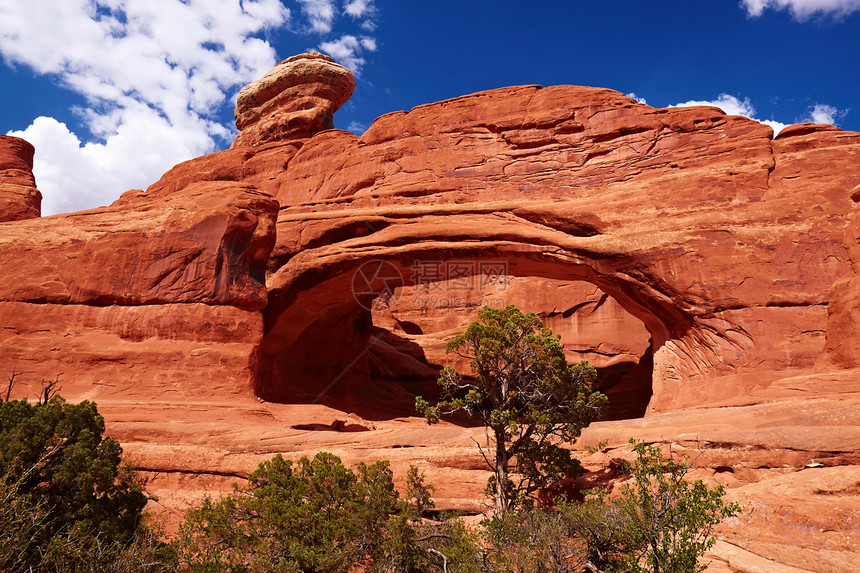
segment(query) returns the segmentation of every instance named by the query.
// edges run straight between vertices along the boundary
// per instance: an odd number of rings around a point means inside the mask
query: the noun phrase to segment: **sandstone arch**
[[[312,454],[321,449],[337,450],[349,464],[372,456],[391,460],[396,473],[417,460],[448,496],[439,507],[480,511],[474,502],[487,480],[467,428],[428,428],[418,420],[366,421],[332,408],[266,402],[265,397],[289,388],[287,378],[267,380],[274,360],[291,356],[297,368],[308,367],[312,397],[333,380],[378,331],[350,293],[349,277],[363,260],[387,260],[407,271],[418,258],[505,260],[517,276],[579,277],[601,284],[647,324],[654,335],[654,393],[646,419],[592,424],[580,444],[622,450],[628,437],[698,448],[700,440],[715,447],[699,459],[742,496],[778,507],[790,498],[790,521],[808,532],[837,530],[853,509],[846,494],[857,480],[858,254],[860,227],[856,205],[860,183],[860,134],[808,123],[788,127],[774,139],[769,127],[710,108],[654,109],[610,90],[570,86],[522,86],[479,93],[382,116],[361,136],[326,128],[354,85],[348,70],[319,55],[292,57],[246,91],[236,112],[243,132],[229,149],[179,164],[146,190],[131,190],[109,207],[40,219],[28,145],[0,135],[0,173],[9,179],[6,206],[0,202],[0,360],[19,374],[14,397],[37,395],[40,380],[61,374],[62,394],[70,400],[96,399],[112,436],[122,441],[166,508],[183,509],[206,488],[228,492],[232,483],[274,453]],[[752,514],[730,541],[777,532],[745,546],[779,561],[802,546],[762,511]],[[816,551],[791,563],[853,563],[850,551]],[[329,357],[333,372],[314,372],[308,356]],[[403,337],[379,339],[406,352],[422,352]],[[382,385],[367,388],[367,401],[393,398]],[[835,467],[800,472],[812,457]],[[381,351],[369,368],[382,368],[388,355]],[[580,449],[596,468],[606,460]],[[420,371],[402,385],[421,385]]]
[[[366,244],[355,244],[352,252],[328,253],[332,264],[322,269],[316,265],[304,273],[292,274],[292,269],[285,267],[270,279],[270,303],[266,312],[267,332],[261,345],[261,376],[257,392],[265,398],[276,400],[289,399],[291,385],[318,389],[317,397],[333,383],[339,386],[362,384],[357,394],[365,397],[373,391],[365,386],[369,381],[366,362],[377,341],[377,334],[369,327],[371,323],[368,302],[356,300],[352,287],[354,274],[369,262],[386,262],[398,270],[405,286],[416,286],[414,267],[422,261],[469,261],[479,269],[482,263],[504,261],[511,276],[587,281],[599,287],[618,301],[620,305],[643,322],[651,333],[656,357],[662,357],[666,342],[697,337],[690,330],[699,328],[693,316],[675,307],[669,297],[652,289],[626,274],[612,270],[607,263],[591,256],[582,256],[559,247],[555,252],[548,252],[545,246],[537,248],[531,243],[513,241],[514,231],[506,227],[507,240],[501,241],[487,239],[462,245],[440,237],[435,241],[423,240],[415,247],[396,246],[368,249]],[[426,375],[433,379],[437,371],[431,370]],[[401,236],[394,244],[403,242]]]
[[[812,367],[823,350],[830,285],[848,270],[848,258],[842,240],[851,205],[850,192],[856,185],[860,135],[805,123],[785,129],[776,140],[770,127],[708,107],[654,109],[610,90],[570,86],[522,86],[478,93],[382,116],[361,136],[333,129],[254,145],[237,143],[232,149],[179,165],[147,191],[150,198],[168,195],[199,179],[240,180],[274,196],[280,204],[276,243],[268,262],[266,332],[260,356],[272,356],[323,315],[330,319],[354,316],[347,277],[365,260],[388,260],[406,267],[421,257],[437,258],[503,256],[517,262],[520,276],[581,276],[597,282],[647,324],[655,339],[653,412],[712,404],[744,403],[774,380]],[[552,272],[528,270],[552,263],[568,268]],[[265,364],[256,388],[266,387]],[[313,348],[318,350],[328,335],[323,331]],[[275,123],[292,124],[286,112]],[[326,71],[313,81],[325,85]]]
[[[787,372],[811,367],[823,348],[829,285],[847,269],[841,238],[847,220],[858,138],[815,125],[788,129],[775,141],[769,127],[710,108],[655,110],[607,89],[526,86],[485,92],[383,116],[361,137],[338,131],[320,132],[290,158],[288,170],[268,187],[281,203],[277,244],[271,258],[264,357],[289,344],[320,316],[355,316],[348,278],[364,261],[387,260],[407,270],[416,260],[501,257],[509,262],[518,276],[576,277],[596,283],[648,326],[654,338],[654,411],[739,400]],[[836,167],[825,171],[813,165],[826,153]]]
[[[654,412],[684,407],[742,402],[777,378],[812,367],[823,349],[830,286],[849,269],[843,242],[860,153],[860,135],[809,124],[786,128],[775,141],[768,126],[712,108],[653,109],[610,90],[569,86],[524,86],[479,93],[383,116],[361,137],[333,129],[255,145],[245,144],[178,165],[145,192],[129,192],[104,213],[138,209],[138,205],[163,204],[167,212],[186,199],[233,185],[255,195],[272,195],[280,206],[276,226],[257,227],[253,259],[268,260],[266,330],[250,337],[254,350],[247,356],[249,377],[240,376],[235,383],[264,388],[267,375],[258,358],[277,354],[320,317],[349,317],[355,313],[347,279],[364,260],[388,260],[407,268],[417,259],[505,258],[519,276],[577,277],[596,283],[648,326],[654,341]],[[196,288],[194,278],[168,272],[162,276],[180,281],[152,300],[160,303],[194,301],[183,293]],[[237,296],[259,299],[259,271],[253,276],[219,283]],[[87,288],[99,301],[128,281],[141,280],[131,265],[131,276],[103,284],[91,276]],[[276,115],[272,122],[247,127],[271,135],[296,124],[288,113]],[[21,279],[46,295],[39,300],[62,300],[36,272]],[[9,282],[5,302],[29,302],[19,282]],[[65,218],[48,218],[37,227],[63,229]],[[185,383],[192,393],[211,382],[196,378]],[[149,305],[149,298],[119,298],[123,304]],[[4,257],[11,277],[19,259]],[[9,238],[25,226],[7,223]],[[321,112],[325,121],[342,97]],[[65,239],[41,232],[47,244]],[[11,254],[19,239],[5,241]],[[324,331],[313,349],[326,341]],[[327,94],[325,85],[311,91]]]

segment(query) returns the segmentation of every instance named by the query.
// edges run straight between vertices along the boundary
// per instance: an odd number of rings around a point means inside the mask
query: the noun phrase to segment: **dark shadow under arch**
[[[689,327],[689,320],[669,301],[660,299],[649,287],[622,273],[601,271],[602,266],[533,253],[474,250],[454,251],[449,249],[443,252],[421,252],[411,256],[357,258],[332,267],[292,274],[284,284],[271,290],[270,303],[266,310],[266,332],[260,351],[256,390],[260,397],[269,401],[292,403],[320,403],[373,420],[379,420],[414,415],[414,395],[432,395],[440,364],[429,364],[420,346],[374,325],[369,308],[374,296],[353,297],[352,276],[367,260],[384,261],[400,271],[403,285],[410,286],[416,283],[410,272],[417,260],[504,260],[509,275],[585,281],[593,283],[614,299],[629,313],[643,322],[651,336],[652,345],[636,366],[619,364],[601,371],[602,388],[618,404],[609,412],[612,419],[643,416],[651,395],[651,375],[654,353],[665,341],[681,334]]]

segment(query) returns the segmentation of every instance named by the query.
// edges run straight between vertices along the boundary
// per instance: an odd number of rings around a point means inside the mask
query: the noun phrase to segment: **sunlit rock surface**
[[[36,395],[42,380],[60,376],[61,393],[70,400],[94,399],[158,501],[152,509],[174,517],[208,490],[225,491],[276,451],[296,455],[331,450],[349,463],[389,458],[399,480],[415,462],[437,486],[438,507],[481,512],[487,474],[475,446],[482,429],[448,423],[429,428],[411,412],[415,394],[432,394],[439,365],[456,362],[444,353],[444,343],[476,317],[479,306],[514,304],[537,313],[561,336],[570,360],[591,360],[601,370],[601,386],[613,400],[609,418],[587,429],[577,447],[594,483],[606,477],[610,457],[630,457],[629,436],[667,444],[696,456],[694,475],[727,486],[746,512],[721,528],[715,555],[737,571],[849,571],[857,568],[860,461],[860,310],[858,306],[860,134],[814,124],[790,125],[774,140],[771,127],[709,107],[654,109],[612,90],[572,86],[521,86],[488,91],[384,115],[361,136],[332,128],[332,115],[354,89],[352,74],[325,56],[307,53],[287,60],[241,92],[236,112],[239,135],[231,148],[177,165],[147,189],[129,191],[108,208],[0,224],[0,359],[17,383],[14,396]],[[34,189],[25,146],[5,160],[20,186]],[[712,570],[731,570],[717,559]]]
[[[0,222],[36,218],[40,216],[41,210],[41,195],[36,187],[36,183],[32,171],[33,167],[34,149],[32,145],[26,141],[16,137],[0,135]]]
[[[351,72],[327,56],[317,53],[306,53],[289,58],[280,63],[262,78],[248,85],[240,91],[235,111],[236,125],[241,132],[234,143],[234,147],[244,145],[261,145],[266,143],[299,139],[309,137],[322,130],[333,128],[333,114],[351,96],[355,86],[355,81]]]

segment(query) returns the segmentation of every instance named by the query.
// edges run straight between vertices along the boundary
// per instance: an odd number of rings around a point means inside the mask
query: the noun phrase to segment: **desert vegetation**
[[[447,344],[446,350],[469,360],[473,376],[468,380],[450,367],[444,369],[439,378],[443,399],[433,407],[422,397],[416,398],[416,408],[431,424],[438,422],[441,414],[462,410],[479,419],[488,430],[487,451],[481,448],[481,453],[492,473],[487,489],[494,499],[495,515],[501,518],[533,497],[535,493],[563,477],[579,475],[583,468],[563,445],[573,442],[590,422],[598,416],[606,401],[606,397],[592,389],[597,379],[597,371],[586,362],[571,366],[566,362],[562,342],[532,313],[524,314],[513,305],[502,309],[485,307],[478,312],[479,319]]]
[[[56,381],[44,383],[41,396],[34,402],[8,399],[16,378],[12,373],[0,408],[0,571],[157,571],[163,569],[161,563],[169,559],[170,546],[157,540],[157,534],[144,523],[143,512],[147,499],[130,468],[122,463],[122,448],[118,442],[104,435],[105,425],[94,402],[71,404],[55,393]]]
[[[622,466],[623,482],[610,493],[601,489],[586,491],[583,499],[547,498],[548,487],[583,471],[567,447],[598,414],[606,399],[592,389],[596,373],[587,363],[567,365],[560,342],[535,316],[510,307],[499,310],[483,308],[477,321],[448,345],[448,350],[470,358],[474,376],[467,378],[448,368],[440,376],[441,399],[434,404],[419,396],[415,405],[431,424],[447,414],[463,409],[487,427],[488,444],[478,446],[492,474],[486,492],[496,511],[479,523],[432,510],[434,488],[414,465],[405,477],[405,492],[396,491],[394,474],[386,460],[347,468],[337,456],[324,452],[294,461],[279,455],[262,463],[232,495],[208,499],[187,513],[178,533],[168,540],[143,512],[146,498],[132,470],[123,465],[121,445],[104,434],[104,422],[94,403],[68,404],[49,382],[37,401],[10,400],[14,373],[0,405],[0,562],[3,571],[286,572],[348,573],[353,571],[466,573],[615,572],[697,572],[705,569],[700,557],[713,545],[712,527],[740,509],[723,501],[724,489],[686,480],[689,463],[646,443],[631,442],[636,458]]]

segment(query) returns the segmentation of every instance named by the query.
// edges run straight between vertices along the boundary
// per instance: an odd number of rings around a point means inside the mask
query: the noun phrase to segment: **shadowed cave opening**
[[[373,327],[383,329],[382,338],[387,344],[386,352],[376,353],[371,348],[370,375],[376,381],[396,384],[403,380],[421,381],[423,375],[430,394],[435,390],[435,379],[443,365],[451,365],[464,375],[470,372],[468,362],[455,355],[445,353],[445,344],[476,320],[479,308],[488,305],[499,308],[512,303],[525,312],[535,312],[555,334],[560,335],[568,362],[575,363],[586,360],[598,370],[598,388],[610,398],[606,420],[643,417],[651,396],[653,362],[650,335],[643,322],[630,314],[612,297],[591,283],[535,277],[503,276],[481,285],[470,277],[402,287],[388,300],[376,299],[371,314]],[[406,354],[411,360],[400,361],[387,348]],[[421,365],[418,369],[411,359],[417,360]]]
[[[258,395],[268,401],[298,404],[321,404],[374,421],[414,415],[415,395],[436,396],[436,379],[442,366],[450,364],[466,375],[469,371],[468,363],[454,355],[445,355],[445,344],[477,318],[477,311],[484,305],[499,307],[513,303],[525,312],[536,312],[553,332],[560,335],[569,363],[587,360],[599,371],[599,389],[609,396],[609,408],[604,420],[643,417],[652,395],[653,352],[651,334],[643,321],[631,314],[615,299],[591,281],[533,276],[472,274],[444,280],[413,280],[383,293],[374,293],[357,304],[355,298],[304,312],[313,315],[304,331],[285,345],[277,343],[277,322],[263,344]],[[346,286],[335,281],[319,290]]]

